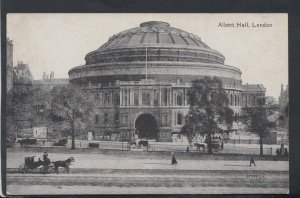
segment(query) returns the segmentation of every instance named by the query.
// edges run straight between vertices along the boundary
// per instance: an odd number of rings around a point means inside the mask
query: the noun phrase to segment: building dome
[[[123,31],[109,38],[106,43],[96,50],[89,53],[85,58],[87,64],[91,64],[107,62],[124,61],[128,62],[135,61],[140,61],[146,58],[144,50],[146,46],[149,48],[148,55],[149,61],[153,60],[158,61],[168,61],[170,60],[175,61],[200,62],[224,63],[224,56],[218,52],[212,49],[207,45],[196,35],[170,26],[168,22],[154,21],[140,23],[140,27],[137,27]],[[127,51],[120,52],[120,48]],[[136,49],[129,52],[128,49]],[[135,53],[137,49],[140,53]],[[140,52],[144,52],[144,54]]]
[[[107,42],[97,49],[89,53],[85,56],[86,64],[81,66],[74,67],[69,71],[70,83],[80,84],[81,85],[90,83],[95,84],[112,84],[118,81],[139,81],[147,77],[155,80],[171,82],[176,82],[179,77],[183,83],[189,83],[193,80],[201,78],[204,76],[215,76],[220,78],[224,84],[235,85],[241,84],[241,73],[238,68],[224,64],[225,57],[217,51],[212,49],[200,39],[197,35],[172,27],[167,22],[155,21],[150,21],[139,24],[140,26],[123,31],[110,37]]]

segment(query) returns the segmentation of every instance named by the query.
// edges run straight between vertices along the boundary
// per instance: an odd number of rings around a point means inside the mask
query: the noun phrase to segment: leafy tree
[[[190,104],[190,108],[189,112],[185,118],[185,125],[182,127],[181,132],[187,135],[190,144],[192,143],[192,139],[198,134],[206,134],[207,141],[208,145],[208,152],[212,154],[212,141],[211,135],[218,132],[222,131],[219,125],[220,123],[226,124],[230,129],[233,121],[233,113],[232,109],[228,105],[228,97],[225,91],[222,86],[222,81],[216,77],[213,78],[207,77],[204,78],[199,80],[192,81],[192,87],[188,91],[188,103]]]
[[[30,81],[27,83],[23,83],[14,79],[14,86],[7,92],[6,99],[6,134],[8,138],[15,138],[21,136],[22,136],[21,132],[24,127],[23,124],[25,122],[31,122],[33,117],[32,112],[31,105],[32,91],[32,87],[30,83]]]
[[[72,145],[71,149],[75,149],[75,137],[79,135],[81,132],[87,128],[87,123],[89,123],[89,116],[93,111],[93,104],[90,99],[89,95],[84,92],[81,88],[73,85],[65,87],[54,87],[51,92],[52,97],[51,102],[51,106],[50,110],[49,115],[52,121],[58,124],[55,126],[58,126],[57,130],[62,130],[66,134],[71,135],[72,139]]]
[[[257,105],[253,107],[251,107],[243,108],[243,113],[242,120],[243,122],[247,127],[249,131],[255,133],[259,136],[260,150],[260,154],[262,157],[263,153],[263,139],[270,133],[271,129],[275,128],[276,126],[276,120],[272,121],[271,118],[272,115],[279,110],[279,106],[275,103],[273,98],[271,97],[260,97],[258,98],[257,99]]]

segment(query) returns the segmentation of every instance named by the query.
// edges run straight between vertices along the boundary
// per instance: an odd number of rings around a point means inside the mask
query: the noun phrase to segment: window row
[[[94,122],[95,124],[99,124],[101,123],[101,119],[103,124],[108,124],[109,122],[109,115],[108,113],[104,113],[102,118],[100,115],[95,115],[94,118]],[[117,112],[114,117],[114,121],[117,122],[119,122],[119,115]]]

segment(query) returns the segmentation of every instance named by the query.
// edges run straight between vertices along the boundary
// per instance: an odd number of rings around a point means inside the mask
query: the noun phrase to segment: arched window
[[[95,124],[98,124],[99,122],[99,115],[95,115]]]
[[[157,90],[155,88],[154,93],[154,103],[153,101],[154,106],[157,106],[159,102],[159,95]]]
[[[237,106],[237,96],[235,94],[234,105],[235,106]]]
[[[164,126],[168,126],[168,115],[166,115],[168,114],[164,115]]]
[[[104,113],[104,124],[107,124],[108,122],[108,113]]]
[[[106,92],[104,98],[104,103],[105,105],[109,105],[109,94],[110,93]]]
[[[178,125],[182,125],[182,119],[183,117],[181,113],[178,113],[177,116],[177,123]]]
[[[115,115],[115,121],[118,122],[119,122],[119,114],[117,112]]]
[[[125,115],[124,118],[124,125],[127,126],[128,124],[128,115]]]
[[[120,105],[120,94],[119,93],[115,93],[115,103],[116,105]]]
[[[177,105],[182,106],[183,104],[183,95],[180,91],[177,95]]]

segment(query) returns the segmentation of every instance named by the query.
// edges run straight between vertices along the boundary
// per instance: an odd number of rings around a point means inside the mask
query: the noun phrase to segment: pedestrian
[[[250,160],[250,166],[252,166],[252,163],[255,167],[257,165],[255,164],[253,155],[251,155]]]
[[[286,147],[284,150],[284,156],[288,156],[288,149]]]
[[[174,165],[172,164],[177,164],[177,161],[175,157],[174,153],[172,153],[172,159],[171,164]]]

